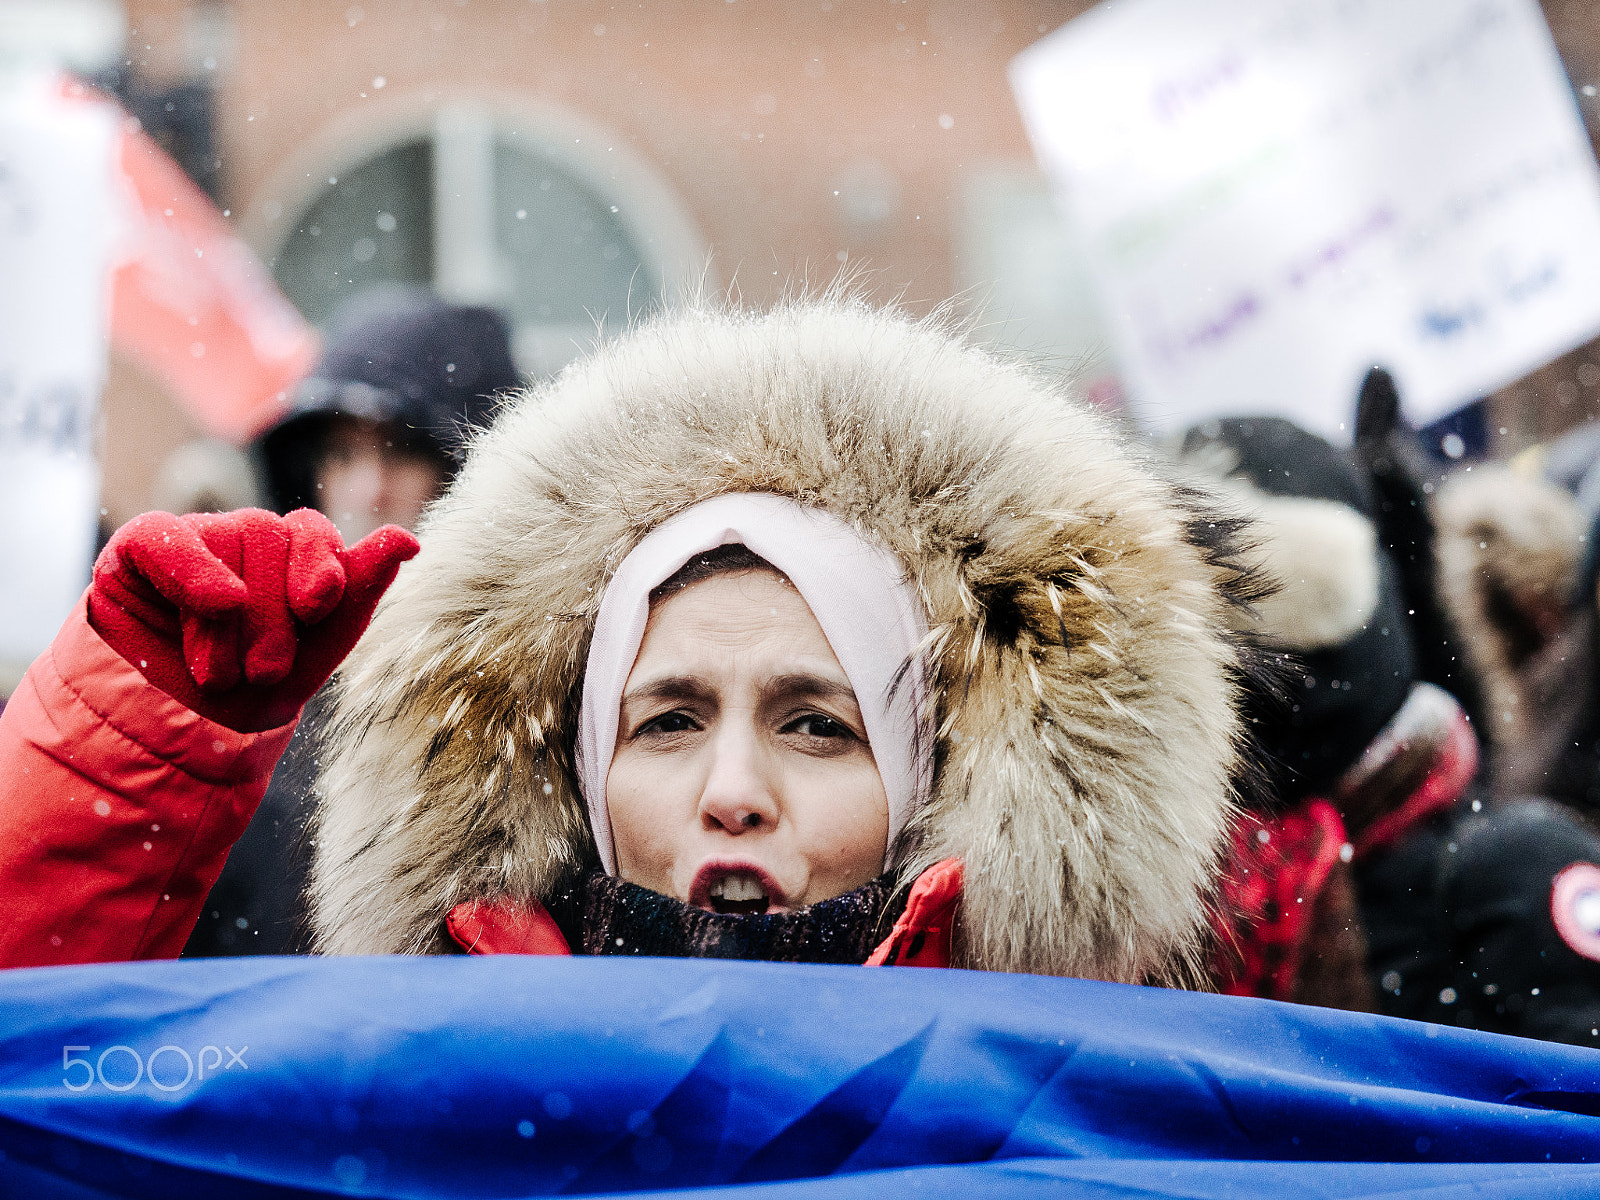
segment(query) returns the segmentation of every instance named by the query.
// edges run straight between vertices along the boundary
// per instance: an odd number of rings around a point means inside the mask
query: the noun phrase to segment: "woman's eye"
[[[806,714],[790,724],[787,729],[813,737],[828,738],[846,738],[854,736],[851,730],[841,722],[822,714]]]
[[[653,734],[670,734],[691,731],[697,727],[693,719],[687,714],[680,711],[672,711],[656,717],[642,725],[637,731],[638,735]]]

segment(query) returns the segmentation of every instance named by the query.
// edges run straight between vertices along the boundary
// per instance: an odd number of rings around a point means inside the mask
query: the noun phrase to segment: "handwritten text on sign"
[[[112,232],[111,169],[115,122],[106,109],[62,101],[53,77],[10,82],[0,97],[0,564],[0,690],[16,679],[19,669],[45,648],[87,582],[94,549],[99,482],[94,446],[100,392],[106,371],[107,267]]]
[[[1426,422],[1520,376],[1600,332],[1600,175],[1536,0],[1111,0],[1031,47],[1013,64],[1013,83],[1037,151],[1080,230],[1129,390],[1145,421],[1160,430],[1227,413],[1278,412],[1334,438],[1347,437],[1357,388],[1368,366],[1381,362],[1395,373],[1412,420]]]

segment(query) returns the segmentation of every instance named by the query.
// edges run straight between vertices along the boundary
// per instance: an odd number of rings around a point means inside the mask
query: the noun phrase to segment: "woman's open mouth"
[[[707,862],[697,872],[690,894],[690,904],[721,914],[738,915],[758,915],[783,909],[784,895],[766,872],[748,863]]]

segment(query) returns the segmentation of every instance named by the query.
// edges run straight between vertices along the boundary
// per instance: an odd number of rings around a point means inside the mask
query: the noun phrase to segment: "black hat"
[[[512,360],[507,323],[494,309],[449,304],[422,287],[388,286],[365,291],[344,304],[331,323],[322,357],[313,373],[294,390],[289,413],[258,442],[272,501],[279,511],[314,505],[314,466],[330,417],[354,417],[397,427],[414,449],[435,454],[451,473],[468,432],[489,423],[496,395],[522,387]]]
[[[1325,795],[1399,711],[1418,675],[1404,591],[1397,565],[1381,545],[1374,520],[1377,501],[1368,476],[1351,454],[1279,417],[1255,417],[1210,421],[1188,432],[1182,445],[1185,458],[1207,460],[1249,494],[1247,504],[1257,518],[1264,568],[1283,583],[1283,591],[1261,604],[1260,638],[1283,666],[1281,695],[1254,694],[1248,701],[1250,721],[1280,797],[1290,801],[1309,795]]]

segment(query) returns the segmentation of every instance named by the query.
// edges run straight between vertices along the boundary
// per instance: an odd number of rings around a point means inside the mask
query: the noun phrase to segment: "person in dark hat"
[[[1280,418],[1212,421],[1185,436],[1185,459],[1223,479],[1256,524],[1263,566],[1282,589],[1257,607],[1254,633],[1283,669],[1276,693],[1257,688],[1248,706],[1250,725],[1277,801],[1246,814],[1236,834],[1232,869],[1226,875],[1216,975],[1222,991],[1348,1008],[1580,1044],[1600,1045],[1600,839],[1568,810],[1543,798],[1499,798],[1477,782],[1478,739],[1457,697],[1424,676],[1419,644],[1418,613],[1431,606],[1407,594],[1408,573],[1394,559],[1395,536],[1362,455],[1341,450]]]
[[[521,388],[504,319],[492,309],[448,304],[425,289],[393,285],[358,294],[335,316],[320,363],[295,391],[287,416],[260,438],[255,448],[272,508],[281,514],[303,507],[316,508],[332,520],[348,546],[388,523],[413,531],[424,508],[444,491],[455,473],[467,435],[489,424],[497,397]],[[314,697],[253,821],[230,854],[184,953],[193,957],[288,953],[305,947],[302,895],[310,859],[304,831],[316,769],[311,748],[323,705]]]
[[[296,388],[289,413],[260,439],[257,447],[273,509],[281,513],[312,506],[330,517],[350,543],[386,522],[412,529],[423,507],[440,493],[453,475],[467,433],[488,424],[495,398],[522,386],[512,360],[506,322],[494,309],[448,304],[423,288],[391,286],[360,293],[339,311],[329,331],[325,353],[312,375]]]

